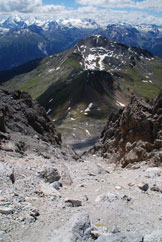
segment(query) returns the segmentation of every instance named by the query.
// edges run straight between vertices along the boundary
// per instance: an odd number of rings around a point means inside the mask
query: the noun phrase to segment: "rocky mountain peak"
[[[162,161],[162,93],[161,91],[158,97],[151,101],[145,102],[144,100],[140,100],[135,97],[132,97],[130,104],[123,109],[119,110],[119,112],[111,115],[101,135],[100,139],[98,143],[91,151],[95,153],[100,153],[104,157],[108,158],[109,160],[113,159],[116,163],[120,162],[123,167],[125,167],[130,163],[145,161],[154,165],[161,165]]]
[[[74,52],[80,54],[82,58],[82,60],[79,64],[86,70],[109,70],[120,69],[128,63],[131,67],[135,66],[137,62],[142,62],[143,59],[147,60],[145,59],[151,60],[152,58],[153,57],[151,53],[145,50],[140,48],[130,47],[120,43],[113,41],[110,40],[104,36],[100,35],[94,35],[86,39],[81,41],[77,44]]]

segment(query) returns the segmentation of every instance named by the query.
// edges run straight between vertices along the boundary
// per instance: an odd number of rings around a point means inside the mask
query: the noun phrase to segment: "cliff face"
[[[140,101],[136,97],[132,97],[130,104],[125,108],[121,110],[116,114],[112,114],[109,119],[104,129],[101,134],[99,141],[91,151],[95,153],[100,153],[104,157],[114,161],[121,164],[124,168],[130,163],[145,161],[149,162],[154,165],[162,165],[162,92],[160,92],[159,96],[155,99],[149,102]]]
[[[36,101],[32,100],[31,96],[25,92],[15,91],[10,91],[4,88],[0,87],[0,128],[1,136],[5,135],[1,133],[13,134],[11,133],[18,133],[21,135],[29,136],[31,137],[36,136],[40,139],[47,142],[51,143],[53,145],[61,145],[61,135],[56,131],[55,126],[51,119],[46,115],[45,109],[40,106]]]

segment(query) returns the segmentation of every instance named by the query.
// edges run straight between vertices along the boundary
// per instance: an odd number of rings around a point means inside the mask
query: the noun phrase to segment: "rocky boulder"
[[[124,167],[131,163],[142,161],[146,161],[153,165],[158,166],[162,165],[162,90],[158,97],[153,100],[145,102],[144,100],[140,100],[133,96],[129,105],[122,109],[116,114],[112,113],[105,127],[97,144],[91,149],[90,153],[98,153],[103,157],[107,158],[112,162],[120,163]]]
[[[80,213],[75,215],[70,219],[70,220],[57,231],[54,231],[51,237],[52,237],[50,241],[51,242],[77,242],[75,241],[82,242],[91,242],[93,241],[91,237],[91,225],[89,217],[90,216],[86,213]]]

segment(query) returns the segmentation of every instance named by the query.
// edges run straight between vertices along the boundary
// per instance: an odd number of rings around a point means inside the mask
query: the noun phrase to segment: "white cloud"
[[[11,12],[15,11],[22,12],[31,12],[33,8],[37,7],[42,5],[42,0],[0,0],[0,11],[3,12]]]
[[[43,5],[35,8],[34,7],[33,13],[38,13],[42,14],[40,13],[47,14],[51,14],[49,13],[53,14],[55,13],[56,14],[63,13],[61,12],[65,10],[65,7],[61,5]]]
[[[102,8],[102,9],[97,8],[97,7],[90,6],[88,7],[84,7],[78,8],[78,10],[79,11],[75,12],[76,16],[84,18],[88,15],[91,18],[95,20],[96,20],[96,22],[102,25],[106,25],[110,23],[120,23],[118,22],[124,23],[122,22],[133,24],[153,24],[162,25],[162,18],[159,18],[153,15],[148,14],[147,12],[139,11],[132,10],[132,11],[121,10],[107,9]]]
[[[137,2],[136,5],[136,7],[140,9],[146,9],[150,10],[157,11],[157,12],[162,11],[162,1],[160,0],[155,0],[157,1],[153,0],[145,0],[141,2]]]
[[[137,9],[150,10],[158,11],[158,12],[162,10],[162,1],[160,0],[145,0],[138,2],[140,1],[130,0],[99,0],[101,1],[95,0],[76,0],[76,2],[82,5],[95,6],[103,7],[114,8],[127,8],[125,7]]]
[[[95,0],[76,0],[77,3],[84,5],[92,5],[104,7],[118,7],[120,4],[120,6],[124,6],[124,7],[134,3],[132,0],[99,0],[101,1]]]

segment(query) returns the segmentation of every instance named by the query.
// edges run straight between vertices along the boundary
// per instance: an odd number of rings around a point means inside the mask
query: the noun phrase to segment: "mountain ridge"
[[[148,25],[134,26],[127,24],[108,24],[107,26],[103,27],[99,25],[91,19],[69,19],[65,18],[56,20],[52,18],[28,18],[24,19],[18,16],[11,16],[8,18],[1,20],[0,25],[0,49],[1,53],[0,62],[0,70],[10,69],[14,67],[35,59],[40,58],[61,52],[69,48],[78,42],[78,41],[94,34],[104,35],[104,36],[127,45],[145,48],[150,51],[155,55],[162,57],[162,48],[161,44],[162,34],[162,28],[154,25]]]

